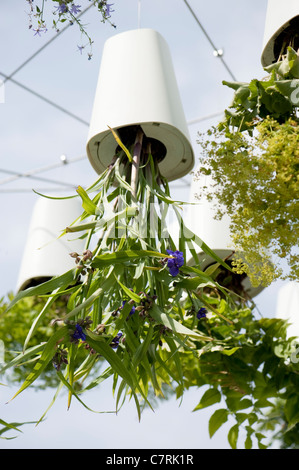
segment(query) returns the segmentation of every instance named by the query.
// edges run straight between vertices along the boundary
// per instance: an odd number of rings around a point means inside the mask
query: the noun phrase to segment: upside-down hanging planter
[[[299,48],[299,4],[297,0],[268,0],[263,43],[263,50],[261,60],[263,67],[268,66],[278,61],[281,56],[286,53],[286,47],[289,46],[296,50]]]
[[[185,221],[186,225],[206,243],[216,255],[230,265],[234,258],[236,249],[233,242],[230,229],[231,221],[230,217],[225,212],[221,219],[217,217],[217,210],[215,206],[215,202],[211,197],[213,190],[213,181],[210,175],[204,174],[199,174],[199,179],[193,179],[190,191],[190,205],[187,210]],[[253,287],[247,275],[242,275],[224,270],[220,265],[221,272],[219,274],[218,282],[221,284],[229,278],[231,282],[225,286],[237,290],[239,294],[253,298],[265,288],[261,285]],[[201,269],[205,270],[216,265],[214,256],[207,254],[204,250],[199,250],[198,255]],[[195,263],[190,253],[189,258],[190,263]],[[205,196],[205,192],[209,194],[209,198]]]
[[[66,224],[71,223],[81,215],[82,209],[80,202],[76,199],[67,199],[57,200],[41,197],[35,204],[28,233],[24,252],[17,283],[17,290],[23,290],[46,281],[50,279],[54,276],[59,276],[69,269],[73,268],[74,262],[68,253],[73,252],[82,252],[85,242],[72,235],[66,237],[58,238],[65,228]]]
[[[153,154],[159,161],[159,169],[162,175],[170,181],[184,176],[192,169],[194,162],[194,157],[184,113],[182,106],[170,53],[167,43],[159,33],[151,29],[139,29],[122,33],[112,37],[106,41],[103,52],[87,144],[87,154],[94,169],[99,173],[105,170],[111,162],[117,151],[117,144],[109,127],[117,131],[122,141],[127,145],[134,143],[136,132],[136,126],[140,126],[146,138],[151,140]]]

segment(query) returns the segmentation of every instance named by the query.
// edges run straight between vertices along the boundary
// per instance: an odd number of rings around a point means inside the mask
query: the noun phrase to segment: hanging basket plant
[[[276,63],[264,68],[268,75],[262,80],[255,79],[248,83],[240,83],[222,82],[235,91],[232,104],[225,112],[225,118],[218,126],[210,129],[206,135],[201,135],[199,141],[202,151],[200,162],[201,166],[195,178],[200,178],[201,174],[209,174],[214,181],[213,192],[204,195],[210,197],[218,208],[217,217],[221,218],[225,212],[230,216],[232,237],[237,251],[242,254],[234,260],[235,270],[240,273],[245,272],[250,278],[253,285],[261,283],[268,285],[275,279],[280,278],[298,279],[299,271],[298,239],[299,227],[298,201],[299,197],[299,129],[298,125],[299,85],[299,58],[297,53],[289,46],[286,55]]]
[[[245,447],[250,448],[256,443],[261,448],[265,447],[265,436],[259,428],[268,419],[265,410],[272,406],[268,398],[283,398],[282,412],[291,427],[297,415],[288,411],[288,397],[296,395],[298,365],[287,360],[293,344],[286,337],[286,322],[278,319],[255,318],[250,303],[240,295],[223,286],[215,271],[203,272],[196,253],[201,250],[214,259],[216,264],[231,272],[231,266],[221,259],[200,239],[185,226],[181,214],[182,203],[171,199],[167,182],[159,172],[158,163],[152,152],[152,142],[137,128],[135,141],[122,142],[115,134],[119,146],[118,154],[94,184],[85,190],[78,186],[76,197],[82,198],[83,214],[61,234],[76,233],[87,242],[82,253],[69,253],[74,262],[74,268],[41,284],[19,292],[7,305],[1,305],[0,325],[5,345],[5,361],[0,370],[2,386],[8,374],[21,367],[22,384],[10,401],[30,387],[47,388],[57,384],[57,391],[47,410],[34,422],[39,425],[63,389],[67,391],[67,408],[75,398],[88,410],[100,413],[112,410],[92,410],[85,402],[85,396],[89,390],[100,388],[102,382],[110,380],[115,402],[115,413],[120,410],[127,398],[134,400],[139,419],[145,406],[153,408],[153,396],[163,401],[171,393],[180,399],[186,390],[206,386],[205,392],[200,395],[194,411],[219,404],[220,408],[213,412],[209,421],[209,436],[213,435],[230,417],[235,421],[228,433],[228,442],[236,449],[240,426],[246,430]],[[178,247],[164,224],[169,211],[177,216],[181,229]],[[18,325],[20,309],[25,316],[19,336],[14,335],[13,352],[5,335]],[[19,426],[0,419],[0,435],[19,430]],[[188,249],[193,258],[192,267],[186,263]],[[37,298],[41,306],[35,308]]]
[[[91,379],[85,390],[92,388],[105,379],[114,376],[113,389],[118,389],[116,404],[117,410],[126,393],[134,397],[139,415],[141,411],[141,402],[148,403],[148,392],[151,387],[157,395],[163,396],[163,386],[175,380],[184,388],[179,351],[197,351],[204,348],[214,340],[198,320],[197,311],[205,312],[205,307],[209,305],[209,299],[203,292],[204,286],[222,290],[221,286],[209,276],[202,272],[196,263],[199,247],[211,255],[214,255],[205,243],[183,226],[180,213],[182,204],[171,199],[167,182],[159,173],[158,162],[152,155],[151,142],[137,129],[135,142],[127,142],[126,147],[112,130],[119,145],[118,154],[96,182],[86,190],[79,186],[77,192],[82,201],[83,213],[79,220],[67,227],[61,237],[71,232],[86,239],[86,248],[83,253],[69,253],[74,260],[73,269],[40,285],[19,292],[8,305],[8,313],[23,299],[37,296],[45,300],[44,306],[34,319],[25,338],[22,352],[2,367],[0,374],[27,361],[35,364],[16,395],[32,385],[52,363],[60,382],[69,389],[69,406],[73,395],[81,401],[77,393],[85,388],[83,384],[94,371],[95,363],[104,360],[108,366],[99,377]],[[171,209],[178,217],[182,227],[179,246],[175,246],[165,224],[166,216]],[[47,318],[50,310],[52,317],[50,325],[52,333],[45,342],[29,347],[41,324]],[[53,315],[52,304],[63,296],[68,299],[63,314]],[[194,267],[188,267],[185,260],[187,247],[194,254]],[[221,312],[211,304],[211,312],[229,322]],[[229,269],[228,265],[215,255],[215,261]]]

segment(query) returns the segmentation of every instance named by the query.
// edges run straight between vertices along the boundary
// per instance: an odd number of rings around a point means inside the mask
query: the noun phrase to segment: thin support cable
[[[141,0],[138,0],[138,7],[137,5],[138,13],[138,29],[140,29],[141,25]]]
[[[56,33],[53,37],[42,46],[33,54],[19,66],[9,75],[5,77],[3,81],[4,83],[9,80],[24,67],[30,62],[41,52],[55,40],[71,26],[71,23],[70,23]],[[91,4],[77,16],[77,20],[78,19],[86,13],[93,5],[94,4]]]
[[[215,45],[203,26],[199,20],[195,13],[190,6],[187,0],[183,0],[192,15],[204,34],[211,45],[213,49],[215,56],[219,58],[230,75],[233,80],[236,81],[236,78],[224,60],[222,54],[223,54]]]
[[[24,189],[20,188],[11,188],[9,189],[0,189],[0,194],[4,194],[21,193],[32,193],[34,192],[33,189],[25,188]],[[63,191],[67,191],[71,190],[64,187],[60,188],[39,188],[34,190],[44,194],[51,192],[57,192],[61,193]]]
[[[19,82],[12,78],[10,78],[10,81],[16,85],[27,91],[35,96],[40,99],[51,105],[62,112],[75,119],[83,124],[87,126],[89,126],[89,122],[88,122],[59,105],[40,94],[23,84]],[[0,75],[6,78],[9,76],[0,71]]]
[[[187,122],[188,127],[189,126],[194,124],[200,122],[217,117],[224,114],[222,110],[221,112],[213,113],[209,115],[204,116],[197,118],[194,119]]]
[[[59,163],[54,164],[34,169],[24,173],[17,173],[10,177],[3,180],[0,180],[0,185],[2,185],[16,180],[23,177],[30,177],[30,178],[36,175],[37,174],[55,169],[62,166],[80,161],[87,158],[86,157],[85,155],[73,159],[71,160],[62,161]],[[4,172],[8,172],[11,170],[3,170],[1,169],[0,171]]]
[[[42,177],[31,175],[21,174],[14,171],[2,169],[0,169],[0,172],[13,175],[17,177],[18,178],[25,177],[31,179],[47,182],[64,186],[68,187],[73,188],[76,186],[70,183],[64,182],[63,182],[56,180]],[[2,185],[5,184],[5,181],[1,183]],[[10,182],[7,179],[6,183]]]

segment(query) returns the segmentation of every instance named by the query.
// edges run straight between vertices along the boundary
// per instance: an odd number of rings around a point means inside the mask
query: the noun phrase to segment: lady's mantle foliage
[[[298,117],[299,95],[299,56],[290,46],[284,59],[264,69],[269,73],[263,80],[252,80],[249,84],[223,82],[235,90],[232,106],[225,113],[225,119],[218,127],[210,129],[205,136],[201,135],[200,145],[202,149],[201,166],[195,178],[200,180],[203,175],[208,175],[212,183],[210,188],[204,188],[198,196],[205,195],[213,202],[218,211],[217,217],[221,218],[224,214],[228,214],[231,220],[231,232],[238,255],[234,259],[235,268],[238,273],[246,272],[253,285],[263,284],[268,285],[275,279],[279,278],[297,280],[299,275],[299,258],[298,249],[299,217],[298,207],[299,193],[299,121]]]

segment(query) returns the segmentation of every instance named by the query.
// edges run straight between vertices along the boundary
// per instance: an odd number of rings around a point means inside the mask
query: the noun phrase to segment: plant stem
[[[134,202],[137,202],[137,190],[138,178],[138,174],[140,163],[140,158],[142,146],[143,136],[143,132],[140,128],[137,133],[134,145],[133,156],[132,168],[131,173],[131,185],[133,190],[132,193],[133,197],[132,198]]]

